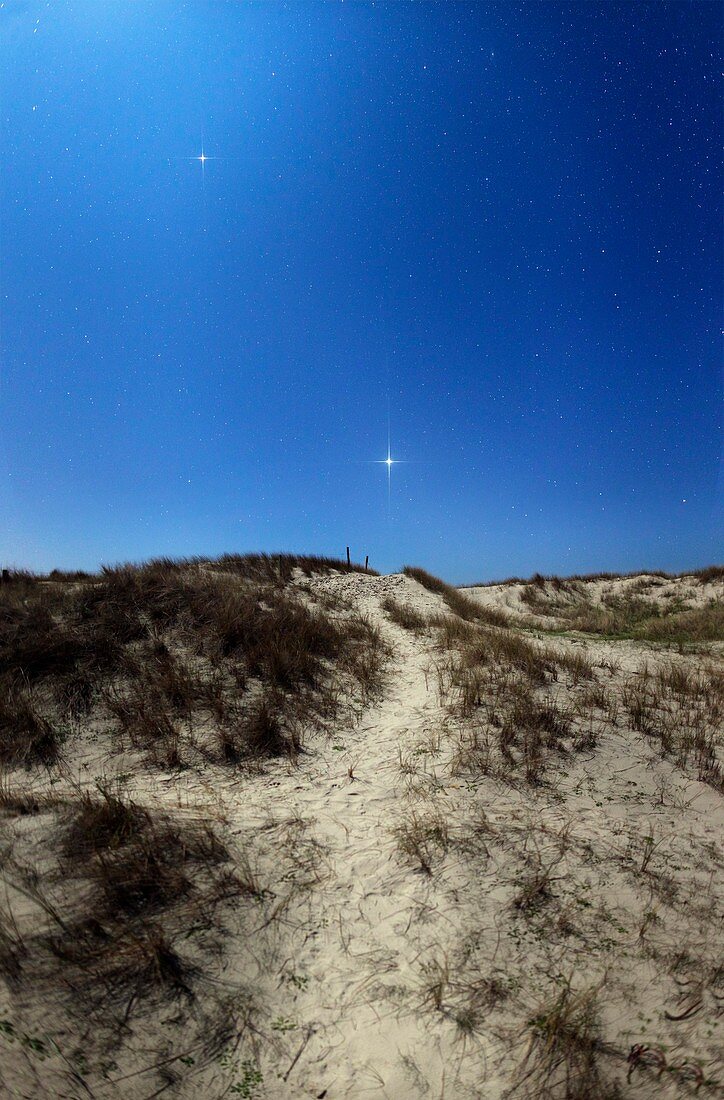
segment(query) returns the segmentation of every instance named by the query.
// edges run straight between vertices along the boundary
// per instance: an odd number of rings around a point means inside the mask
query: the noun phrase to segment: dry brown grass
[[[493,608],[487,608],[466,596],[458,589],[450,585],[419,567],[405,566],[403,572],[408,576],[415,580],[429,591],[441,595],[450,610],[454,614],[465,621],[483,623],[500,626],[508,626],[508,617],[503,611]]]
[[[77,804],[73,808],[71,822],[63,840],[63,850],[68,858],[78,860],[84,856],[119,848],[139,837],[150,827],[151,820],[148,812],[129,799],[124,797],[120,789],[114,791],[109,785],[99,784],[97,796],[85,790],[79,796]]]
[[[396,828],[394,832],[399,852],[419,869],[427,875],[432,875],[434,863],[444,855],[450,844],[449,825],[442,814],[434,812],[421,815],[413,810],[403,823]]]
[[[10,763],[51,762],[57,758],[67,724],[109,714],[121,736],[167,768],[181,766],[191,726],[213,724],[226,760],[299,748],[294,729],[303,721],[332,717],[344,692],[363,701],[377,688],[384,650],[378,631],[353,610],[315,607],[280,580],[279,562],[282,576],[341,568],[342,564],[323,559],[258,556],[225,558],[213,563],[156,560],[144,566],[105,568],[100,576],[62,581],[23,577],[0,588],[0,759]],[[259,691],[267,702],[260,708]]]
[[[274,757],[286,754],[294,757],[301,748],[301,741],[298,731],[293,725],[285,727],[284,708],[283,700],[277,695],[264,695],[254,701],[244,713],[221,724],[218,733],[218,741],[222,760],[227,763],[237,763],[248,757]]]
[[[441,696],[462,725],[456,765],[460,770],[491,774],[513,782],[521,774],[530,786],[542,783],[552,755],[594,748],[599,730],[593,714],[599,697],[583,694],[595,687],[596,673],[587,653],[554,649],[512,630],[483,626],[444,617],[435,622],[441,656],[437,666]],[[561,690],[556,696],[552,690],[560,681]]]
[[[589,682],[595,679],[595,672],[592,660],[586,653],[579,650],[569,652],[558,651],[555,657],[558,667],[571,675],[573,684],[577,685],[581,681]]]
[[[41,714],[31,692],[19,686],[0,683],[0,762],[7,765],[20,765],[29,766],[36,763],[47,765],[54,764],[60,755],[63,738],[59,727]]]
[[[702,583],[706,583],[724,578],[724,566],[713,565],[702,569],[673,573],[660,570],[640,570],[624,573],[615,573],[608,571],[602,571],[585,574],[575,574],[563,577],[554,574],[544,575],[537,572],[527,578],[512,576],[498,580],[489,580],[460,586],[464,588],[491,587],[517,585],[534,585],[540,587],[549,584],[557,589],[564,588],[574,582],[586,582],[604,580],[611,581],[644,577],[652,577],[662,580],[670,580],[688,577],[695,577]]]
[[[379,575],[377,571],[358,563],[351,563],[330,557],[283,553],[279,554],[224,554],[212,564],[217,568],[233,571],[251,580],[264,583],[273,583],[280,580],[287,584],[292,578],[295,571],[300,572],[307,577],[332,573],[362,573],[375,576]]]
[[[479,588],[508,586],[528,583],[528,579],[513,575],[508,577],[465,584],[460,586],[461,589]]]
[[[394,623],[413,633],[419,634],[425,631],[429,625],[429,619],[409,604],[404,604],[387,596],[381,603],[382,608]]]
[[[693,764],[697,778],[720,790],[724,789],[724,780],[721,753],[721,732],[724,727],[724,674],[716,667],[691,668],[670,663],[653,671],[646,665],[624,679],[621,696],[622,706],[633,730],[651,739],[663,755],[674,760],[685,770]]]
[[[522,770],[531,785],[542,782],[550,754],[593,749],[603,729],[617,723],[622,713],[634,731],[648,737],[663,755],[719,790],[723,786],[721,731],[724,726],[724,677],[713,664],[695,671],[687,666],[670,662],[653,671],[646,666],[622,678],[615,667],[609,689],[599,684],[591,657],[581,650],[555,649],[510,631],[442,624],[437,638],[444,655],[438,665],[441,694],[465,725],[458,765],[504,776],[507,768],[511,777]]]
[[[617,1094],[607,1085],[601,1067],[601,1049],[597,1008],[598,988],[576,993],[568,982],[553,999],[543,1004],[529,1020],[530,1041],[520,1068],[514,1092],[544,1100],[604,1100]]]
[[[206,824],[177,824],[165,815],[152,815],[116,791],[101,786],[97,796],[84,791],[76,801],[61,799],[22,809],[5,798],[5,813],[44,813],[43,835],[52,846],[59,835],[63,891],[47,873],[9,859],[5,865],[9,888],[26,892],[45,919],[38,920],[35,930],[21,934],[9,911],[5,911],[1,937],[7,949],[3,956],[5,976],[15,988],[58,989],[58,981],[76,1009],[84,1004],[114,1004],[124,999],[129,1007],[158,986],[192,995],[193,967],[185,964],[179,947],[191,926],[212,927],[216,908],[227,898],[244,892],[243,883],[228,870],[229,852]]]
[[[696,577],[701,584],[709,583],[724,580],[724,565],[714,565],[695,571],[692,575]]]

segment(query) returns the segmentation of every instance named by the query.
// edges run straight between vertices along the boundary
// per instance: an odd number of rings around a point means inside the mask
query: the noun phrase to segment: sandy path
[[[444,1095],[443,1066],[447,1063],[427,1013],[419,1012],[419,936],[411,933],[411,925],[425,904],[430,881],[399,854],[393,833],[394,823],[402,820],[411,798],[400,765],[400,755],[414,748],[426,734],[440,727],[441,714],[437,696],[425,679],[429,656],[421,642],[383,618],[378,608],[376,618],[394,654],[385,695],[354,729],[322,746],[307,772],[305,785],[294,783],[293,804],[303,817],[314,819],[314,836],[327,851],[327,873],[314,891],[315,926],[294,958],[294,967],[304,983],[293,1002],[294,1038],[303,1050],[280,1095],[317,1096],[325,1090],[329,1100],[368,1095],[391,1098],[415,1094],[415,1080],[428,1082],[435,1097]]]

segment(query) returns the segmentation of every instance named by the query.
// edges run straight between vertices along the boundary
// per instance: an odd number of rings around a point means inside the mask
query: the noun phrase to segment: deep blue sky
[[[154,556],[288,549],[343,555],[346,544],[384,571],[413,561],[458,582],[515,573],[698,566],[723,557],[724,509],[722,472],[720,55],[721,9],[717,3],[265,3],[162,0],[6,0],[0,7],[2,34],[2,362],[0,371],[0,558],[4,564],[49,570]],[[389,402],[394,469],[389,510],[385,466]]]

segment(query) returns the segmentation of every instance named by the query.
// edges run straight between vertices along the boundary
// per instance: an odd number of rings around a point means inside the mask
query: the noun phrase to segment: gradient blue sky
[[[412,561],[458,582],[518,573],[696,567],[722,558],[724,511],[722,474],[720,53],[722,9],[717,3],[265,3],[146,0],[6,0],[1,4],[3,157],[0,409],[0,558],[3,564],[49,570],[165,555],[284,549],[343,555],[345,546],[386,572]],[[389,508],[385,466],[389,407],[393,458]]]

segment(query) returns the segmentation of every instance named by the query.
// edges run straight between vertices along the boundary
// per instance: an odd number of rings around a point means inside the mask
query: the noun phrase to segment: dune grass
[[[296,729],[302,720],[332,716],[345,684],[353,696],[366,697],[378,684],[384,647],[375,628],[351,610],[342,616],[305,600],[285,582],[296,568],[303,575],[341,569],[344,564],[326,559],[231,555],[212,563],[158,560],[142,566],[106,567],[98,577],[44,580],[23,575],[0,589],[0,760],[9,763],[52,763],[58,758],[68,724],[106,713],[128,743],[154,751],[157,762],[171,768],[182,764],[184,733],[195,719],[215,729],[221,756],[227,762],[252,755],[297,751],[300,743]]]
[[[60,755],[63,737],[58,725],[50,721],[39,712],[31,692],[19,684],[7,683],[3,685],[0,680],[0,762],[7,765],[21,765],[28,766],[40,762],[47,764],[54,763]]]
[[[575,992],[567,982],[556,997],[541,1005],[529,1021],[529,1044],[518,1074],[517,1090],[524,1089],[523,1094],[539,1097],[559,1097],[563,1100],[615,1100],[616,1090],[607,1087],[600,1066],[601,1041],[597,1007],[598,988]]]
[[[0,899],[0,972],[18,1000],[47,996],[63,1019],[66,1008],[109,1029],[94,1051],[109,1050],[119,1034],[150,1032],[154,1017],[173,1022],[190,1046],[172,1050],[200,1061],[248,1028],[246,1054],[294,1021],[263,1015],[263,980],[250,993],[230,984],[229,929],[234,937],[233,973],[243,973],[237,952],[246,950],[268,963],[300,926],[287,897],[329,873],[319,843],[289,851],[296,820],[275,830],[263,863],[255,858],[268,826],[225,830],[226,803],[215,803],[214,775],[237,797],[243,788],[228,770],[267,757],[300,754],[304,727],[329,720],[348,697],[361,701],[376,690],[386,650],[377,631],[333,590],[316,592],[298,559],[259,555],[251,559],[154,563],[105,569],[99,576],[19,577],[0,591],[0,760],[8,770],[0,787],[7,899]],[[549,937],[556,950],[594,931],[597,911],[568,894],[576,841],[569,831],[514,814],[495,815],[490,805],[500,791],[519,808],[564,807],[565,775],[598,766],[593,751],[613,739],[642,743],[714,787],[723,788],[718,739],[724,718],[724,683],[712,658],[696,668],[683,657],[659,653],[649,666],[617,661],[615,646],[597,646],[586,639],[543,640],[421,570],[407,574],[442,599],[444,613],[430,616],[388,597],[379,606],[391,621],[411,632],[425,652],[425,674],[445,705],[435,744],[399,757],[433,782],[409,786],[414,803],[396,805],[390,826],[400,871],[413,868],[424,891],[448,888],[462,860],[472,860],[471,883],[499,870],[501,927],[515,946]],[[607,1084],[613,1056],[603,1041],[607,1008],[596,972],[575,971],[575,983],[550,972],[532,987],[485,956],[489,929],[475,930],[473,919],[457,956],[445,941],[420,966],[419,1002],[440,1013],[462,1041],[484,1029],[506,998],[524,1045],[510,1044],[510,1096],[590,1098],[617,1096]],[[159,804],[140,804],[117,780],[68,793],[68,769],[55,767],[82,728],[162,769],[190,768],[179,777],[143,775],[134,791],[163,791]],[[655,949],[656,897],[673,897],[658,859],[660,834],[652,829],[619,855],[607,853],[652,892],[626,930],[631,942]],[[483,793],[474,820],[464,822],[435,800],[434,755],[446,752],[440,767],[458,774],[449,789]],[[541,607],[580,602],[583,581],[556,584],[541,576],[530,583]],[[649,624],[652,603],[644,586],[630,591],[626,608],[603,606],[634,624]],[[180,796],[187,778],[208,782],[210,827]],[[364,748],[348,769],[349,791],[361,790],[366,779]],[[143,1095],[174,1088],[179,1077],[166,1067]],[[644,1058],[629,1066],[639,1082],[648,1072]],[[51,769],[50,776],[17,772],[40,763]],[[691,611],[669,600],[670,618]],[[292,1065],[300,1045],[292,1045],[283,1064]],[[668,1066],[684,1083],[685,1064]],[[584,847],[586,876],[596,865]],[[340,564],[308,565],[322,573]],[[293,975],[301,993],[308,976]],[[627,1052],[616,1048],[619,1072]]]
[[[641,594],[645,587],[623,593],[604,593],[599,603],[594,603],[586,592],[582,578],[574,578],[556,586],[551,579],[541,578],[526,586],[521,597],[535,615],[543,620],[550,619],[565,629],[606,637],[669,644],[701,643],[724,640],[724,600],[713,599],[703,606],[690,607],[678,597],[661,603]]]
[[[593,702],[586,708],[583,694],[564,705],[551,694],[551,686],[566,676],[571,690],[596,681],[593,664],[585,653],[555,650],[510,627],[510,620],[506,614],[484,607],[423,570],[407,567],[405,572],[429,590],[441,595],[452,614],[432,617],[427,626],[435,631],[440,655],[436,668],[441,699],[464,725],[455,767],[462,771],[491,773],[515,783],[521,775],[531,787],[543,782],[550,756],[591,747],[593,735],[590,717]],[[588,733],[584,736],[582,716],[588,717]]]
[[[38,916],[22,931],[6,910],[0,913],[0,969],[13,988],[60,991],[70,1004],[86,1009],[126,1004],[126,1016],[150,994],[193,996],[194,966],[184,958],[183,942],[188,940],[194,927],[212,927],[216,910],[223,900],[245,893],[244,882],[229,869],[229,853],[207,824],[176,823],[166,814],[151,814],[118,791],[102,786],[96,796],[86,791],[76,799],[59,798],[21,809],[5,796],[0,803],[7,822],[19,813],[43,815],[32,851],[42,851],[43,844],[60,849],[64,889],[60,895],[50,874],[12,856],[5,864],[6,889],[24,891]]]
[[[411,632],[418,634],[424,632],[429,626],[429,619],[409,604],[403,604],[389,596],[381,601],[382,608],[393,622]]]
[[[431,592],[440,595],[451,612],[467,622],[488,623],[492,625],[503,626],[508,625],[508,617],[504,612],[497,609],[483,607],[474,600],[464,595],[461,591],[419,567],[405,565],[403,572]]]
[[[705,666],[696,671],[669,663],[652,670],[645,664],[633,675],[625,677],[622,688],[622,705],[633,730],[645,736],[658,748],[662,755],[675,761],[684,769],[692,765],[699,780],[724,792],[724,773],[721,760],[721,731],[724,727],[724,673],[714,666]]]

